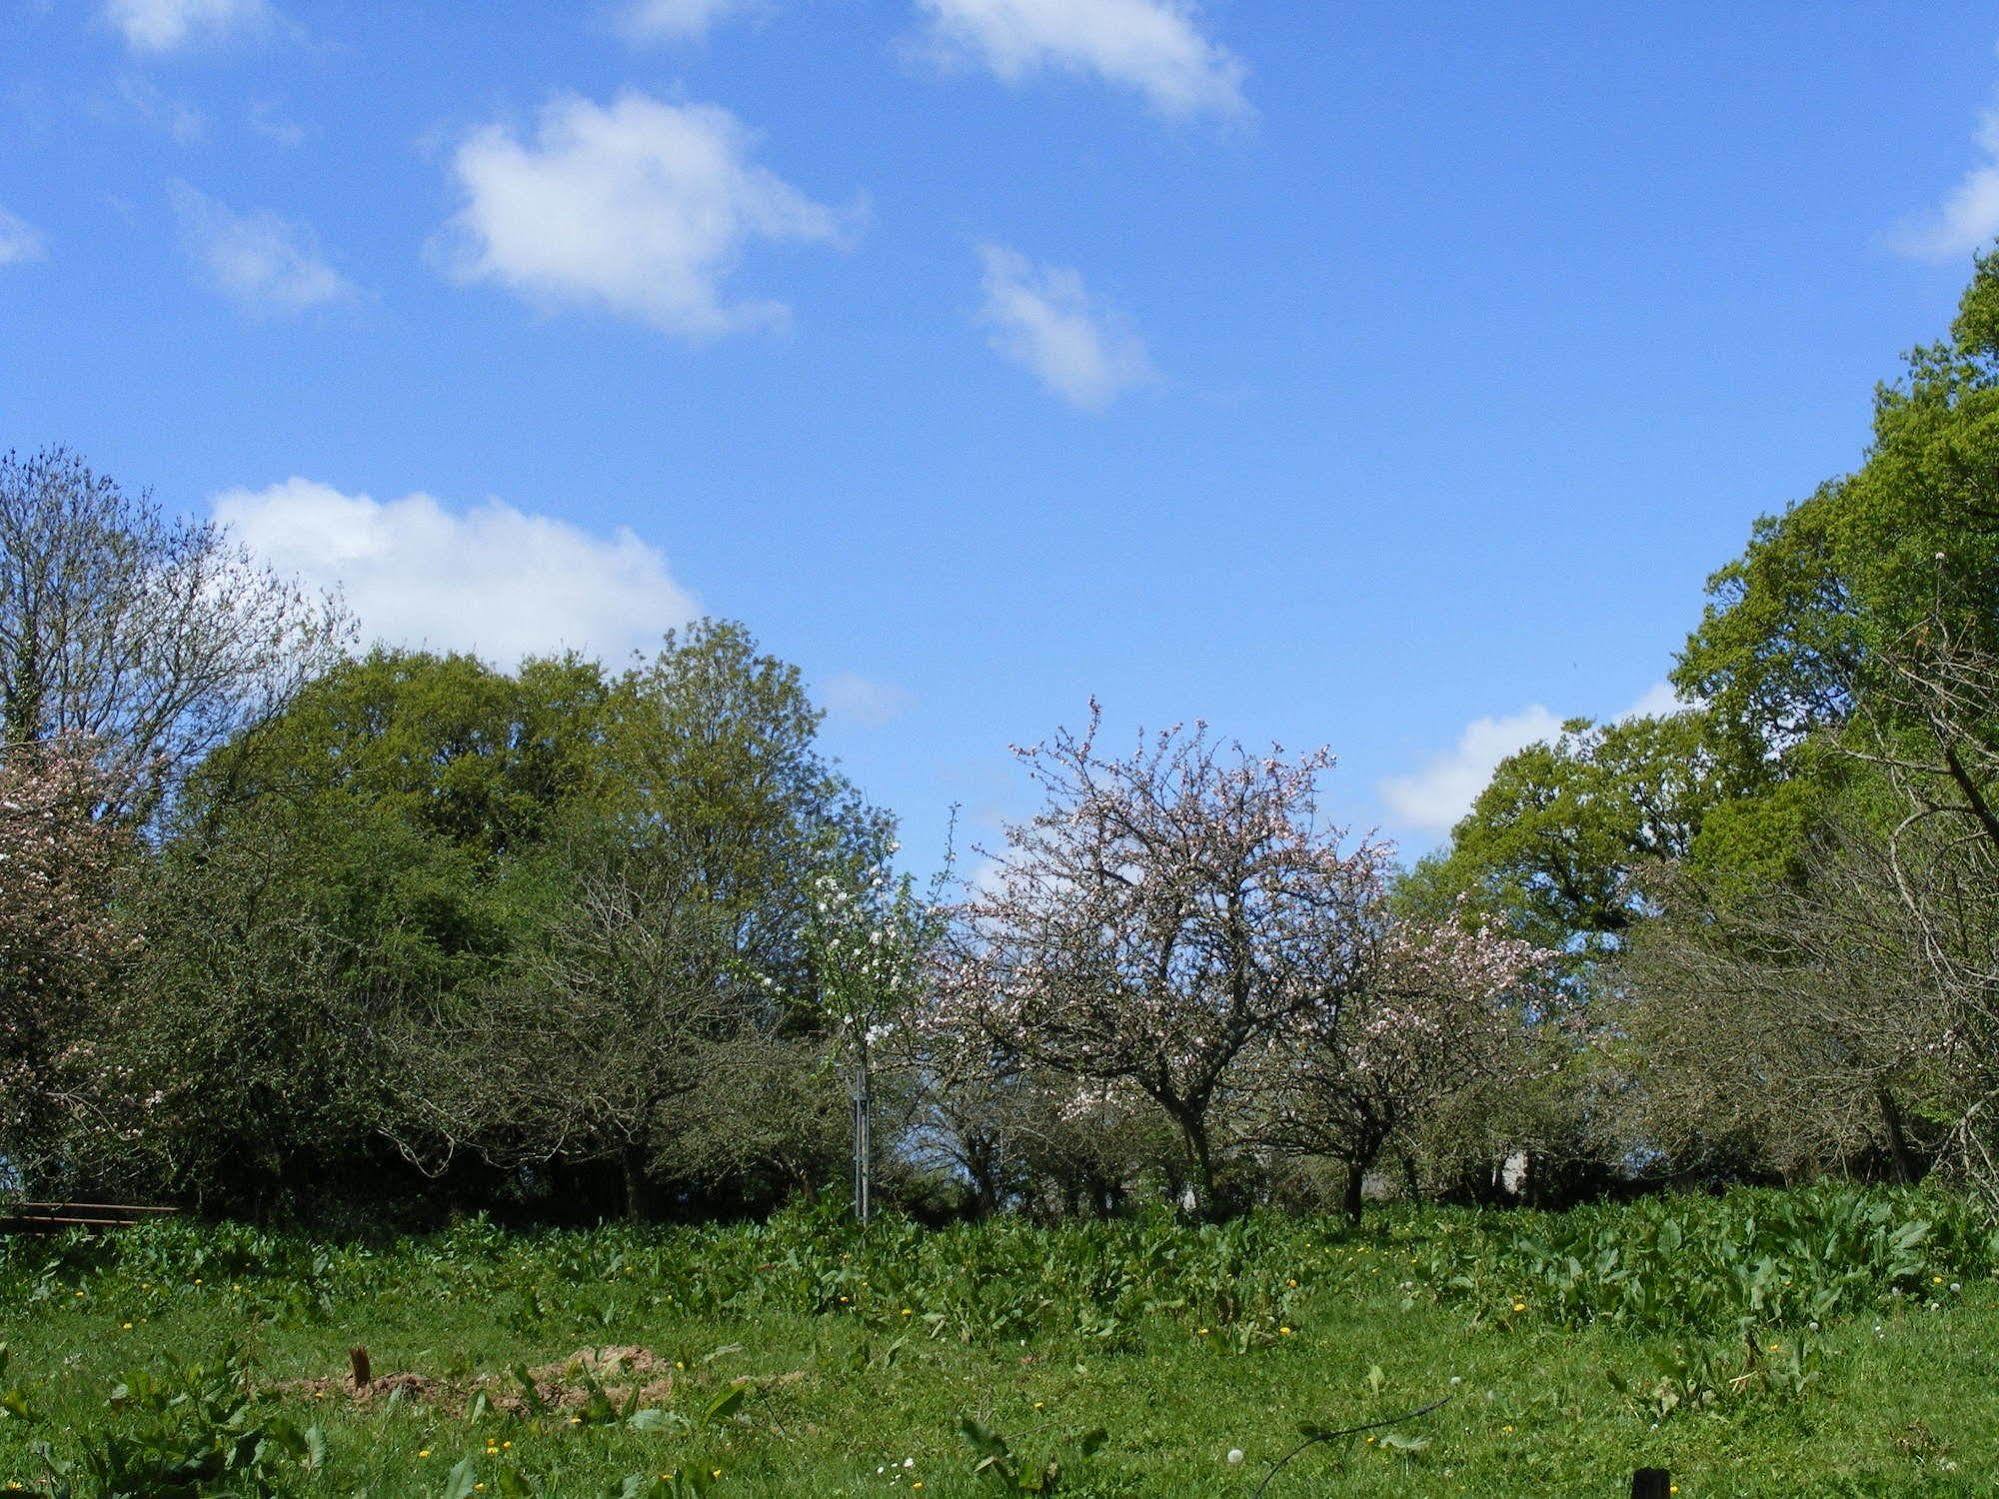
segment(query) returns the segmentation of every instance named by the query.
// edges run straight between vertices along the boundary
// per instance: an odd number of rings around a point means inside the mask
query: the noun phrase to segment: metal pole
[[[871,1139],[872,1106],[870,1065],[867,1046],[864,1038],[859,1054],[855,1141],[857,1190],[856,1203],[859,1221],[865,1226],[871,1219],[872,1156]]]

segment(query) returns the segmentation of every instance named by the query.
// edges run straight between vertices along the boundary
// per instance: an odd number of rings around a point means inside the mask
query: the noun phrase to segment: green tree
[[[501,880],[510,860],[539,839],[562,807],[589,792],[610,688],[595,665],[571,660],[532,662],[511,675],[467,657],[381,650],[338,666],[303,690],[288,710],[217,750],[191,779],[138,911],[150,936],[111,1032],[122,1060],[160,1101],[132,1158],[166,1188],[219,1204],[271,1208],[284,1198],[411,1175],[406,1161],[449,1158],[423,1131],[407,1053],[431,1005],[494,972],[517,938]]]
[[[1707,703],[1714,742],[1748,767],[1786,756],[1817,731],[1843,726],[1878,685],[1883,649],[1921,626],[1939,605],[1975,624],[1966,648],[1990,655],[1999,643],[1999,308],[1999,255],[1980,256],[1948,339],[1912,351],[1903,380],[1876,390],[1872,441],[1861,467],[1755,527],[1748,548],[1709,580],[1710,601],[1672,676],[1682,693]]]
[[[548,839],[509,862],[507,889],[515,942],[490,983],[446,995],[425,1022],[425,1034],[445,1038],[422,1094],[437,1132],[516,1164],[613,1172],[629,1216],[648,1216],[664,1182],[686,1187],[759,1170],[773,1156],[797,1158],[786,1133],[821,1127],[824,1088],[799,1076],[824,1054],[826,1025],[810,1001],[819,991],[812,934],[819,874],[880,861],[892,828],[816,749],[819,717],[795,668],[761,652],[742,625],[706,621],[668,638],[658,656],[621,676],[608,692],[583,796],[571,804]],[[791,1121],[746,1115],[779,1099],[799,1109]]]
[[[1502,761],[1443,851],[1423,859],[1401,885],[1401,900],[1435,915],[1464,899],[1481,915],[1499,917],[1516,935],[1579,960],[1595,960],[1612,951],[1645,909],[1632,884],[1633,872],[1649,861],[1683,859],[1699,840],[1705,819],[1724,793],[1705,750],[1702,716],[1690,712],[1603,724],[1571,719],[1555,739],[1528,746]]]

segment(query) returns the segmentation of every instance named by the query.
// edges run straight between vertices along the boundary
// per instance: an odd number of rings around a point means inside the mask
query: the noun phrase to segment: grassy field
[[[1670,1466],[1681,1495],[1993,1494],[1999,1482],[1999,1243],[1968,1206],[1943,1196],[1826,1190],[1658,1200],[1560,1215],[1385,1209],[1362,1227],[1268,1217],[1197,1231],[1162,1219],[1044,1229],[1008,1222],[938,1231],[880,1223],[863,1239],[833,1219],[800,1213],[760,1226],[514,1235],[478,1222],[432,1237],[343,1245],[228,1226],[151,1227],[93,1243],[14,1240],[0,1257],[0,1487],[52,1494],[963,1495],[1003,1492],[1249,1496],[1305,1429],[1344,1427],[1450,1398],[1417,1421],[1311,1446],[1269,1483],[1269,1495],[1623,1494],[1638,1464]],[[358,1397],[345,1377],[350,1345],[367,1346],[376,1382]]]

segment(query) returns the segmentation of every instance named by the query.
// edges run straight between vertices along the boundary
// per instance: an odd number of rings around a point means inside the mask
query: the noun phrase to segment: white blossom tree
[[[901,847],[891,839],[880,857],[824,871],[814,881],[814,913],[807,927],[807,941],[817,985],[817,1003],[836,1061],[846,1074],[853,1107],[854,1212],[863,1224],[870,1220],[877,1149],[874,1142],[878,1080],[884,1069],[910,1071],[921,1063],[915,1028],[925,968],[938,934],[939,908],[935,890],[926,898],[909,875],[896,876],[887,862]]]

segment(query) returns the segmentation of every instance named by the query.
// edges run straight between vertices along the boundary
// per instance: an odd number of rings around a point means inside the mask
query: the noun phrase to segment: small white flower
[[[1231,1465],[1238,1465],[1243,1462],[1245,1455],[1241,1448],[1231,1448],[1226,1455],[1226,1461]]]

